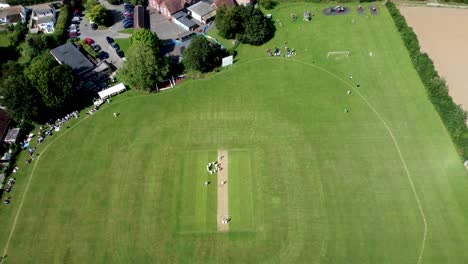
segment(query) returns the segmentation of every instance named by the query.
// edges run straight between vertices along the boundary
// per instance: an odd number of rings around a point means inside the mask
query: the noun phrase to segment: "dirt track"
[[[418,37],[422,50],[430,55],[438,72],[447,81],[449,88],[449,92],[457,104],[461,104],[465,110],[468,110],[468,88],[464,79],[465,75],[468,75],[468,32],[467,28],[468,22],[468,9],[404,6],[399,6],[400,11],[405,17],[409,26],[413,27]]]
[[[222,169],[218,172],[217,179],[218,177],[217,184],[218,188],[217,195],[217,227],[218,231],[229,231],[229,223],[223,223],[223,219],[229,219],[228,200],[228,152],[225,150],[218,150],[218,157],[219,157],[218,161],[220,164]]]

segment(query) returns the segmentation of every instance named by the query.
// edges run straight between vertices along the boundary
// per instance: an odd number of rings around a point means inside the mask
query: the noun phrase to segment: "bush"
[[[449,94],[446,82],[440,77],[435,69],[432,61],[427,54],[421,52],[417,37],[412,28],[408,26],[404,18],[396,7],[392,2],[388,1],[386,5],[390,13],[406,47],[408,49],[412,62],[420,77],[426,89],[429,98],[441,118],[453,141],[462,160],[468,160],[468,129],[465,123],[467,116],[467,112],[462,109],[460,105],[457,105]]]
[[[56,23],[53,35],[55,43],[55,47],[59,45],[64,44],[67,38],[67,27],[71,14],[71,9],[68,5],[64,5],[60,10],[59,15],[57,19],[57,23]],[[49,44],[46,45],[49,46]]]
[[[235,38],[242,43],[254,45],[262,45],[271,39],[274,34],[274,27],[272,22],[268,19],[265,16],[260,9],[256,9],[251,5],[246,7],[242,6],[237,6],[227,7],[223,5],[217,10],[217,14],[215,20],[215,24],[221,36],[227,39],[231,39]]]

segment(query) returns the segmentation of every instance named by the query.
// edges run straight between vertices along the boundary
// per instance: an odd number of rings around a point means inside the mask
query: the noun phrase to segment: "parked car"
[[[80,17],[81,15],[81,11],[77,9],[75,10],[74,11],[73,16],[76,17],[76,16]]]
[[[101,48],[98,44],[93,43],[92,45],[91,43],[91,47],[92,47],[94,51],[98,52],[102,49]]]
[[[72,19],[72,22],[79,22],[80,21],[80,17],[76,16],[75,15]]]
[[[68,29],[67,31],[70,33],[75,33],[79,30],[75,29]]]
[[[97,30],[98,26],[98,25],[94,23],[90,23],[92,31],[93,30]]]
[[[124,3],[124,7],[127,8],[134,8],[133,4],[132,4],[128,2],[126,3]]]
[[[134,14],[132,13],[126,13],[124,14],[125,18],[130,17],[134,17]]]
[[[71,38],[77,38],[78,34],[78,32],[73,32],[75,33],[70,33],[67,35]]]
[[[117,51],[118,49],[119,51],[119,47],[118,44],[117,44],[114,42],[110,44],[113,49]]]
[[[77,25],[81,22],[79,21],[73,21],[72,19],[71,24],[75,24]]]
[[[122,50],[118,50],[116,51],[117,55],[121,58],[122,58],[126,57],[124,56],[124,52]]]
[[[102,60],[109,58],[109,54],[107,52],[103,51],[102,50],[99,54],[99,58]]]
[[[124,24],[124,28],[126,29],[135,27],[134,26],[134,24],[132,23],[127,23],[129,24]]]
[[[106,40],[110,45],[113,41],[114,42],[113,38],[112,38],[108,36],[106,36]]]
[[[86,43],[91,46],[93,42],[94,44],[94,41],[93,40],[89,38],[85,38],[84,42],[85,40],[85,44]]]

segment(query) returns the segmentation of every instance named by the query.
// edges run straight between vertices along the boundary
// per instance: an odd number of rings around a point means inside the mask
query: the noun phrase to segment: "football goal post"
[[[345,59],[349,57],[350,52],[348,51],[332,51],[327,53],[327,59]]]

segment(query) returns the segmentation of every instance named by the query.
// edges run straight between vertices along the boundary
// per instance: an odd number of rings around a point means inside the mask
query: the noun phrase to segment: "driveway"
[[[117,68],[121,67],[123,61],[106,41],[106,36],[109,36],[115,39],[118,38],[127,38],[131,36],[128,34],[118,33],[119,30],[123,29],[123,26],[121,22],[123,20],[124,14],[123,16],[124,9],[123,5],[110,5],[106,0],[100,2],[113,14],[114,18],[114,25],[106,29],[92,30],[90,26],[89,20],[84,15],[80,24],[80,39],[91,38],[97,44],[101,47],[101,49],[109,54],[109,58],[106,60]]]

